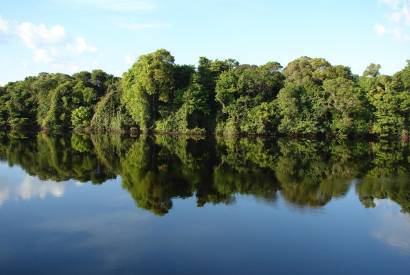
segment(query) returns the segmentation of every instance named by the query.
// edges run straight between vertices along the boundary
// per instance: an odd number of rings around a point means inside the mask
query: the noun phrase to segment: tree
[[[367,95],[368,99],[374,110],[374,119],[372,127],[373,133],[382,138],[397,137],[402,136],[407,138],[410,126],[409,118],[410,114],[410,95],[409,91],[397,90],[397,86],[393,81],[391,77],[381,75],[377,77],[375,85],[368,91]]]
[[[57,130],[66,129],[71,127],[71,115],[73,110],[79,105],[75,104],[80,100],[73,96],[73,83],[70,81],[61,83],[55,90],[53,90],[50,96],[50,107],[48,111],[46,116],[42,122],[41,127],[48,130]]]
[[[122,81],[123,95],[122,101],[135,121],[141,128],[144,131],[152,130],[158,117],[159,107],[160,104],[169,102],[174,97],[174,80],[173,76],[174,58],[168,51],[161,49],[153,53],[141,56],[128,72],[124,74]]]
[[[30,84],[32,81],[32,79],[27,79],[26,81],[20,82],[9,83],[5,88],[9,96],[9,99],[6,104],[8,113],[8,123],[10,127],[14,130],[18,130],[30,128],[35,126],[35,104],[36,106],[35,100],[33,96],[30,92]]]
[[[281,116],[281,120],[278,129],[279,132],[286,135],[301,136],[312,136],[326,133],[329,127],[328,110],[325,95],[320,86],[311,83],[310,85],[300,85],[291,83],[287,83],[284,88],[280,90],[277,100],[278,104],[279,112]]]
[[[328,108],[331,115],[331,122],[330,129],[337,137],[345,137],[350,134],[359,134],[363,135],[369,133],[369,127],[368,122],[369,116],[367,111],[365,97],[360,88],[351,80],[345,78],[339,77],[340,78],[325,80],[323,84],[323,88],[326,95]]]
[[[163,132],[177,132],[191,134],[204,134],[209,127],[211,111],[209,106],[207,93],[204,91],[203,86],[198,83],[198,75],[195,73],[191,85],[185,89],[179,90],[177,92],[171,107],[162,113],[167,113],[162,115],[163,119],[157,122],[156,129]]]
[[[88,107],[84,107],[82,106],[72,111],[71,117],[72,127],[74,128],[81,129],[86,128],[90,126],[90,122],[92,115],[91,109]]]
[[[125,107],[121,103],[121,93],[116,89],[120,88],[113,88],[108,94],[101,98],[101,100],[97,104],[95,109],[95,113],[91,121],[91,126],[92,130],[99,132],[104,132],[115,131],[120,132],[129,129],[134,126],[133,120],[127,111]]]
[[[367,67],[363,73],[363,76],[366,77],[372,77],[374,78],[380,75],[380,73],[381,65],[372,63]]]
[[[255,126],[247,125],[246,117],[250,118],[248,113],[251,109],[259,106],[260,104],[273,101],[283,85],[283,77],[280,71],[281,67],[279,63],[271,62],[261,66],[242,65],[222,73],[219,78],[216,85],[216,100],[221,106],[225,118],[222,122],[225,126],[223,131],[228,134],[235,134],[241,132],[246,132],[254,128],[265,129],[264,125]],[[254,114],[262,109],[252,110]],[[253,124],[258,120],[251,119]],[[269,129],[271,133],[275,129]],[[268,133],[259,133],[263,135]]]
[[[296,84],[303,85],[312,83],[320,85],[323,81],[333,75],[334,73],[333,69],[330,63],[324,59],[320,58],[301,57],[289,63],[285,69],[284,73],[287,82],[290,82]]]
[[[323,58],[300,57],[288,64],[284,70],[278,62],[270,62],[264,65],[241,65],[233,59],[213,60],[201,56],[197,66],[175,64],[173,56],[167,50],[161,49],[140,57],[121,79],[101,70],[84,71],[69,75],[57,73],[42,73],[0,87],[0,128],[14,130],[27,129],[64,130],[73,128],[100,131],[121,131],[139,127],[142,131],[171,132],[193,134],[212,133],[234,135],[268,135],[277,134],[295,136],[335,136],[339,138],[369,134],[382,139],[401,136],[408,141],[410,126],[410,62],[400,71],[391,76],[380,75],[380,65],[370,64],[361,77],[354,75],[349,67],[341,65],[333,65]]]

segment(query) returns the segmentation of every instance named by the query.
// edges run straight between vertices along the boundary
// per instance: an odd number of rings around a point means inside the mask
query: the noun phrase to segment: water
[[[410,157],[408,145],[397,143],[384,144],[375,142],[329,143],[311,141],[244,139],[192,139],[166,136],[130,138],[115,136],[97,136],[75,135],[50,136],[40,134],[33,137],[0,136],[0,274],[410,274]]]

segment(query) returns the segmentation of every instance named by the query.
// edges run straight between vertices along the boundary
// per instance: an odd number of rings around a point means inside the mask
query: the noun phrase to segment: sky
[[[162,48],[170,50],[178,64],[196,64],[200,56],[216,59],[234,58],[241,63],[252,64],[262,64],[272,61],[279,61],[284,67],[289,62],[301,56],[322,57],[334,64],[343,64],[351,67],[354,73],[361,74],[369,63],[382,64],[382,73],[391,74],[403,68],[410,57],[410,0],[286,0],[195,0],[25,0],[0,0],[0,85],[43,72],[55,72],[72,73],[84,70],[100,69],[121,76],[140,55]]]

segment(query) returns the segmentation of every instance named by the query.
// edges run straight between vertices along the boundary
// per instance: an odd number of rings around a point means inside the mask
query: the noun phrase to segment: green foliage
[[[353,78],[350,68],[342,66],[333,66],[327,61],[325,59],[319,58],[302,57],[290,62],[284,71],[284,75],[288,83],[292,83],[304,86],[304,85],[313,83],[317,85],[321,85],[325,79],[330,79],[340,77],[349,78]]]
[[[374,119],[372,128],[372,132],[382,138],[387,138],[393,136],[407,136],[409,131],[410,124],[409,120],[410,110],[410,94],[408,91],[398,90],[392,78],[387,76],[378,76],[374,86],[367,92],[368,99],[373,108],[373,113]]]
[[[75,101],[75,97],[72,97],[73,91],[73,86],[71,82],[64,82],[57,87],[51,94],[49,109],[44,119],[41,123],[41,128],[49,130],[55,130],[66,129],[71,126],[71,114],[76,106]]]
[[[343,137],[354,134],[364,135],[369,132],[368,118],[369,118],[364,94],[363,94],[361,89],[351,80],[339,77],[334,79],[324,80],[323,87],[327,99],[327,103],[331,117],[330,131],[336,135],[336,136]]]
[[[101,71],[93,71],[92,73],[84,72],[77,73],[72,76],[61,74],[55,74],[41,73],[35,77],[29,77],[24,80],[8,84],[0,94],[0,101],[3,101],[2,108],[0,111],[0,125],[12,128],[13,130],[40,128],[50,130],[68,129],[73,127],[71,118],[72,112],[78,108],[84,111],[84,108],[88,109],[91,117],[95,105],[101,96],[105,94],[109,86],[113,85],[119,80]],[[74,127],[85,127],[86,125],[76,126]]]
[[[380,73],[381,65],[372,63],[367,67],[363,73],[363,77],[372,77],[374,78],[380,75]]]
[[[22,81],[12,82],[0,88],[0,128],[14,131],[40,129],[48,130],[87,129],[100,132],[140,129],[144,132],[150,131],[195,134],[213,133],[227,135],[270,135],[349,138],[355,136],[370,136],[382,139],[402,138],[408,141],[410,126],[410,60],[404,69],[391,76],[380,75],[380,65],[370,64],[361,77],[353,75],[349,67],[331,64],[323,58],[302,57],[290,62],[283,71],[279,63],[271,62],[261,66],[240,64],[232,59],[214,61],[201,56],[198,66],[175,64],[171,52],[161,49],[140,57],[124,75],[122,79],[98,70],[78,72],[72,75],[42,73],[34,77],[28,77]]]
[[[279,110],[275,101],[269,102],[264,102],[258,105],[251,109],[247,112],[242,124],[240,126],[240,131],[243,133],[261,135],[265,135],[275,133],[278,127],[280,120]]]
[[[271,125],[275,125],[275,107],[272,103],[283,84],[283,77],[279,70],[281,69],[280,64],[273,62],[261,66],[242,65],[222,73],[219,78],[216,85],[216,101],[221,104],[224,116],[221,122],[225,124],[224,133],[229,134],[251,133],[264,134],[268,134],[274,132],[275,128],[269,127],[267,119],[272,119]],[[263,116],[258,119],[252,116],[257,114]],[[257,128],[258,132],[254,132]]]
[[[103,97],[98,103],[96,107],[95,113],[91,121],[91,126],[92,130],[99,132],[104,132],[115,131],[119,132],[130,128],[134,125],[133,121],[127,111],[125,107],[121,105],[121,98],[120,94],[117,90],[113,90]]]
[[[30,92],[30,86],[32,82],[32,79],[27,79],[23,82],[16,82],[7,84],[5,88],[8,96],[8,101],[6,102],[7,114],[7,124],[14,130],[20,130],[26,128],[33,127],[35,115],[35,100],[33,96]]]
[[[350,134],[365,134],[367,131],[367,122],[368,118],[365,111],[366,103],[356,82],[356,78],[351,73],[350,68],[342,66],[333,66],[324,59],[302,57],[288,64],[284,72],[286,79],[286,86],[279,92],[278,99],[278,106],[282,117],[279,127],[279,131],[283,134],[288,135],[311,136],[330,134],[340,137],[345,137]]]
[[[307,135],[309,136],[326,133],[329,127],[328,110],[325,95],[321,89],[321,87],[313,83],[303,86],[289,82],[278,94],[278,106],[281,117],[281,120],[278,129],[280,133],[287,135],[302,136]]]
[[[204,92],[203,86],[198,83],[196,74],[191,85],[184,90],[178,91],[174,100],[172,107],[167,110],[162,112],[163,119],[157,122],[156,127],[156,131],[167,132],[177,132],[189,134],[204,134],[209,122],[209,116],[211,113],[206,92]]]
[[[72,127],[74,128],[86,128],[90,126],[91,115],[92,113],[90,108],[82,106],[72,111],[71,117]]]
[[[74,133],[71,137],[71,145],[74,150],[81,153],[90,152],[92,149],[92,145],[91,141],[89,137],[85,135]]]
[[[174,78],[173,76],[174,58],[167,50],[161,49],[153,53],[141,56],[128,72],[124,74],[122,81],[123,95],[122,101],[134,120],[140,127],[144,131],[152,130],[158,116],[160,105],[171,102],[174,95]]]

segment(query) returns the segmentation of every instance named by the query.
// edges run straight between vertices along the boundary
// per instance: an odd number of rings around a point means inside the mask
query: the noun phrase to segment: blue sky
[[[271,61],[277,61],[284,65],[299,56],[324,57],[332,63],[351,66],[354,73],[361,73],[370,62],[382,64],[382,72],[390,74],[404,67],[410,56],[410,0],[318,0],[314,1],[298,0],[279,1],[271,0],[196,0],[42,0],[32,1],[2,0],[0,7],[0,84],[19,79],[45,71],[70,73],[98,68],[120,76],[139,55],[165,47],[176,57],[176,63],[196,64],[199,56],[222,59],[234,58],[243,63],[261,64]]]

